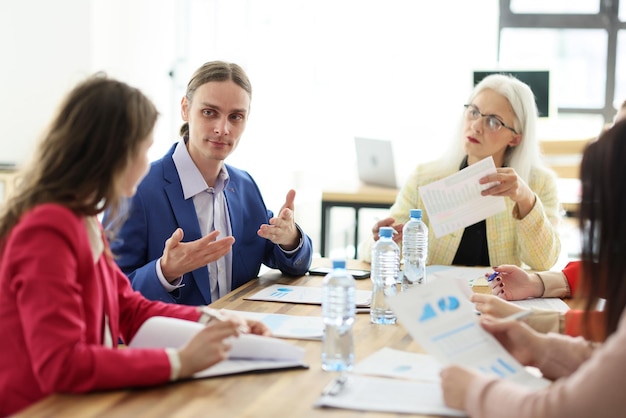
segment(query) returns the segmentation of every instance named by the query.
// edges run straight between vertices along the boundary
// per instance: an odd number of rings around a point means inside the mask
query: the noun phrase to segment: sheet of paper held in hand
[[[443,280],[437,280],[408,290],[397,295],[388,298],[388,302],[401,324],[426,352],[435,357],[442,365],[457,364],[476,369],[484,373],[509,379],[533,388],[540,388],[550,384],[548,380],[533,375],[504,349],[495,338],[481,327],[473,305],[463,293],[459,286],[455,286]]]
[[[429,218],[429,227],[433,229],[435,236],[439,237],[474,224],[506,209],[504,197],[488,196],[482,196],[480,192],[491,187],[494,183],[481,185],[478,180],[487,175],[496,173],[496,168],[492,157],[490,156],[455,173],[445,178],[420,187],[419,191]]]

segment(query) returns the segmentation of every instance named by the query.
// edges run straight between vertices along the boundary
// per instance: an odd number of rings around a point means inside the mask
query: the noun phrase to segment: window
[[[626,75],[622,75],[626,67],[626,49],[626,9],[626,0],[555,0],[548,2],[541,0],[500,0],[498,63],[503,66],[525,66],[549,67],[552,73],[553,96],[559,115],[582,116],[601,118],[603,123],[610,123],[618,107],[626,98]]]

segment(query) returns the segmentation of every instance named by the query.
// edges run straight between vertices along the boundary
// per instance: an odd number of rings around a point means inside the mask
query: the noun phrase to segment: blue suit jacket
[[[191,305],[201,305],[211,303],[208,267],[204,266],[184,275],[183,280],[184,286],[170,293],[163,288],[157,276],[155,263],[162,255],[165,242],[178,227],[182,228],[185,242],[201,239],[201,232],[192,199],[184,200],[181,182],[172,158],[175,144],[162,159],[152,163],[149,173],[142,181],[132,199],[129,216],[111,243],[111,248],[121,269],[128,275],[133,287],[149,299]],[[312,244],[310,238],[304,234],[302,247],[295,254],[285,254],[277,245],[257,235],[259,225],[268,223],[273,214],[267,210],[257,185],[247,172],[227,166],[230,179],[225,191],[232,231],[235,241],[232,248],[232,290],[257,277],[261,264],[279,269],[285,274],[297,276],[305,274],[310,266],[312,257]],[[105,213],[104,226],[109,223]]]

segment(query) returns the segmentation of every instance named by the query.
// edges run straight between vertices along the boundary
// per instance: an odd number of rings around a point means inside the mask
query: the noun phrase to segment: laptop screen
[[[365,184],[394,188],[398,187],[394,162],[392,142],[389,140],[355,137],[355,141],[358,175],[360,181]]]

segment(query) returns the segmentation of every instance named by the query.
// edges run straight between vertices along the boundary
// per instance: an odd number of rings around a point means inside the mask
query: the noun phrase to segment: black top
[[[461,241],[452,263],[453,265],[476,266],[490,266],[486,229],[486,219],[465,228]],[[459,169],[468,167],[467,158],[466,156]]]

